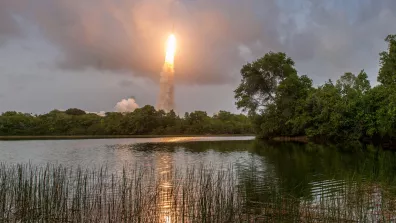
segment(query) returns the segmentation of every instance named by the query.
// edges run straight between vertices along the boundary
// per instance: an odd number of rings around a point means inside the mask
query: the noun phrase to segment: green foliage
[[[46,135],[144,135],[153,134],[157,135],[198,134],[249,134],[253,133],[252,126],[250,120],[247,116],[240,114],[233,114],[225,111],[221,111],[212,117],[208,116],[206,112],[198,111],[187,113],[185,117],[181,119],[173,110],[167,113],[162,110],[158,111],[152,106],[147,105],[132,112],[124,114],[113,112],[106,113],[106,117],[102,117],[95,114],[87,114],[82,110],[74,108],[66,110],[65,112],[54,110],[46,114],[36,116],[15,112],[6,112],[0,115],[0,135],[5,136]]]
[[[70,108],[69,110],[68,108],[65,112],[66,114],[71,115],[82,115],[86,114],[86,112],[80,109],[76,108]]]
[[[385,51],[380,53],[380,63],[381,67],[379,72],[378,79],[379,82],[386,86],[394,86],[396,83],[396,35],[388,35],[386,39],[384,40],[389,43],[388,52]]]
[[[293,66],[294,62],[283,53],[268,53],[264,57],[246,65],[241,69],[242,82],[234,92],[238,107],[248,111],[258,136],[262,138],[272,138],[276,136],[298,136],[305,135],[312,139],[333,141],[356,140],[363,137],[386,136],[396,136],[396,35],[390,35],[385,39],[389,44],[389,51],[381,53],[381,67],[378,78],[382,85],[371,88],[367,75],[363,69],[358,75],[349,72],[340,77],[334,84],[331,80],[320,86],[313,88],[311,79],[304,75],[299,77]]]
[[[277,53],[269,52],[264,57],[257,60],[252,63],[249,63],[243,66],[241,70],[242,78],[242,82],[235,91],[235,97],[237,100],[236,104],[238,108],[241,108],[245,111],[249,111],[250,114],[254,113],[259,109],[273,102],[277,88],[279,82],[291,75],[296,74],[296,70],[294,68],[294,61],[283,53]]]

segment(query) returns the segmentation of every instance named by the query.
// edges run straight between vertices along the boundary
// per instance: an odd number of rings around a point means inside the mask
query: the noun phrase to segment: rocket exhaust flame
[[[176,39],[174,35],[172,33],[168,38],[167,42],[166,55],[165,59],[165,63],[169,64],[173,66],[174,62],[174,58],[176,50]]]
[[[168,38],[166,46],[166,50],[165,61],[161,74],[160,81],[160,91],[157,104],[157,110],[163,110],[167,112],[174,109],[174,59],[176,51],[176,38],[174,34],[171,34]]]

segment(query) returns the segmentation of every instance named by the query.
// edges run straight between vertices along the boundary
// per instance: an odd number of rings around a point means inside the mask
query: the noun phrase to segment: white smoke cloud
[[[134,98],[130,98],[128,99],[124,99],[117,103],[115,107],[116,112],[119,112],[123,113],[128,112],[132,112],[137,108],[139,108],[139,106],[136,102]]]

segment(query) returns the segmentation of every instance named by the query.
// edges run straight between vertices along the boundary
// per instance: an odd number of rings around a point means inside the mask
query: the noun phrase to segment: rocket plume
[[[160,91],[157,104],[157,110],[163,110],[168,112],[174,109],[175,105],[174,100],[174,58],[176,50],[176,38],[172,33],[168,38],[166,46],[166,51],[165,62],[162,71],[160,75]]]

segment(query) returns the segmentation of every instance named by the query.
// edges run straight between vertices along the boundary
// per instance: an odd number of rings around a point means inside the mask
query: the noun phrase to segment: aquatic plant
[[[269,179],[264,178],[252,169],[243,170],[231,165],[220,168],[216,168],[200,165],[192,165],[183,170],[175,168],[165,169],[133,165],[124,167],[120,172],[110,172],[105,166],[91,169],[73,168],[56,165],[39,166],[28,164],[20,164],[14,165],[4,163],[0,165],[0,222],[167,222],[314,222],[323,221],[327,222],[362,221],[389,221],[396,215],[395,211],[396,203],[395,196],[383,189],[380,185],[363,181],[356,181],[352,184],[333,182],[339,186],[328,187],[328,183],[315,185],[315,193],[318,199],[306,200],[290,196]],[[251,175],[245,179],[240,176],[247,172]]]

